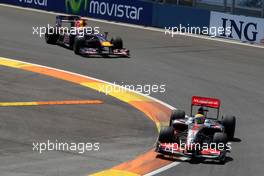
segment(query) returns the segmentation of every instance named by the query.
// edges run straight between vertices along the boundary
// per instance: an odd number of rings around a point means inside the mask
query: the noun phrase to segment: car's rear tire
[[[172,143],[174,140],[174,131],[173,127],[165,127],[161,129],[159,135],[158,141],[162,143]]]
[[[111,42],[113,46],[112,48],[115,49],[123,49],[123,41],[121,37],[113,37],[111,40]]]
[[[185,111],[181,110],[173,110],[171,114],[170,119],[169,126],[172,126],[174,124],[172,123],[174,120],[183,119],[185,118]]]
[[[228,116],[224,116],[223,119],[223,125],[225,129],[225,133],[227,134],[228,140],[230,140],[230,141],[234,139],[235,130],[236,124],[236,118],[235,116],[227,115]]]
[[[76,37],[73,45],[73,49],[75,54],[79,55],[80,53],[81,46],[82,48],[84,45],[85,39],[81,37]]]
[[[51,28],[50,31],[45,33],[45,39],[46,43],[51,44],[56,44],[57,41],[59,37],[58,34],[57,34],[52,31],[51,32]],[[48,31],[48,28],[47,29]]]

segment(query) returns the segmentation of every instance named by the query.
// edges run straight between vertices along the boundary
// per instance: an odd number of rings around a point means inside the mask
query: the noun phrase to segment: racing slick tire
[[[111,42],[113,45],[112,49],[123,49],[123,41],[121,37],[113,37],[111,40]]]
[[[166,127],[162,128],[159,134],[159,136],[158,141],[162,143],[170,143],[174,141],[174,131],[173,127]]]
[[[72,50],[73,50],[74,43],[75,41],[75,37],[77,36],[73,35],[70,35],[69,40],[69,49]]]
[[[73,45],[73,49],[75,54],[79,55],[80,54],[80,50],[83,45],[84,47],[85,38],[81,37],[76,37]]]
[[[171,114],[169,125],[170,126],[174,125],[171,123],[175,120],[180,119],[184,119],[185,117],[185,111],[181,110],[173,110]]]
[[[56,33],[57,32],[53,33],[55,32],[50,29],[48,33],[47,31],[45,34],[45,39],[46,43],[51,44],[56,44],[59,37]],[[45,29],[48,30],[48,28]]]
[[[215,134],[214,132],[213,141],[216,145],[221,144],[219,143],[225,144],[229,141],[228,140],[226,133],[220,132],[216,132]]]
[[[220,150],[220,154],[218,160],[220,163],[224,164],[226,157],[226,152],[225,150],[226,144],[228,141],[228,139],[226,133],[220,132],[216,132],[213,137],[213,141],[216,145],[216,149]],[[222,147],[220,148],[219,144],[222,144]]]
[[[234,139],[235,130],[236,124],[236,118],[235,116],[227,115],[228,116],[224,116],[223,119],[223,125],[225,129],[225,133],[227,134],[228,141],[229,139],[230,141]]]

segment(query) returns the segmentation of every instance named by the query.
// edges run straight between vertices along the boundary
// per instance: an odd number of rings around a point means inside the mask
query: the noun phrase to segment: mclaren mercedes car
[[[220,99],[194,96],[192,98],[191,111],[190,116],[185,115],[185,112],[181,110],[174,110],[171,115],[170,119],[169,126],[165,127],[161,129],[155,151],[163,155],[178,156],[184,156],[193,159],[209,159],[223,163],[226,159],[226,153],[231,150],[231,143],[228,141],[232,141],[234,138],[236,122],[236,117],[231,115],[222,116],[222,118],[219,118],[220,104]],[[213,117],[209,117],[208,113],[210,108],[215,110],[217,114]],[[193,114],[194,106],[197,110],[197,114]]]

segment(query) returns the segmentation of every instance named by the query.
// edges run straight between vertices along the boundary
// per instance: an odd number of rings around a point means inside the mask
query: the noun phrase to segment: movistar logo
[[[87,8],[87,6],[88,0],[65,0],[66,11],[69,12],[76,13],[80,12],[82,5],[83,5],[85,11]]]
[[[48,0],[20,0],[18,1],[22,3],[33,4],[39,6],[47,6],[48,4]]]
[[[136,6],[125,4],[116,3],[111,1],[103,0],[105,1],[99,0],[90,0],[89,5],[89,13],[103,16],[110,16],[118,18],[123,18],[135,20],[140,20],[144,8],[141,6],[136,5]]]

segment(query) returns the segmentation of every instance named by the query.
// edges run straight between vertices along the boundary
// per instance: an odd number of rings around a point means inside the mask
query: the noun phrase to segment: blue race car
[[[128,49],[123,48],[123,40],[119,37],[114,37],[110,40],[107,39],[108,34],[106,31],[103,35],[97,31],[95,31],[89,27],[87,31],[87,24],[86,20],[78,16],[56,16],[56,27],[52,29],[47,29],[45,35],[45,39],[48,44],[57,44],[65,46],[73,50],[75,54],[89,56],[95,55],[104,56],[110,56],[129,57],[130,53]]]

